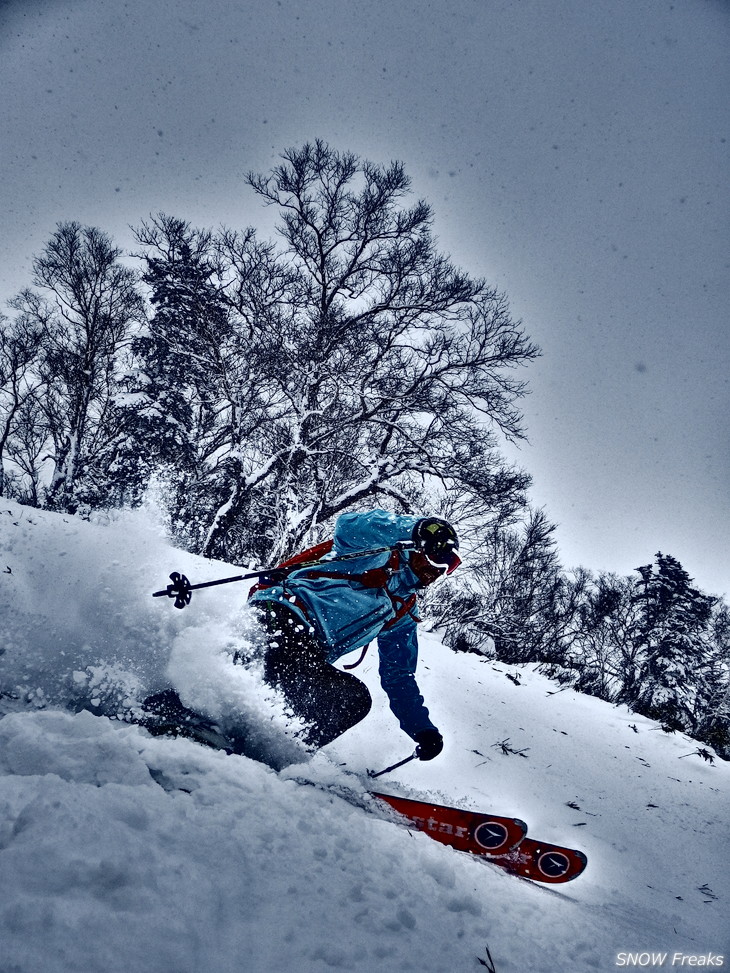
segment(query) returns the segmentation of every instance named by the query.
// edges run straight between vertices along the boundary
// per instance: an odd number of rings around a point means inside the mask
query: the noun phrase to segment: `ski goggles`
[[[436,553],[426,554],[423,555],[429,564],[448,575],[452,574],[459,566],[462,562],[458,554],[453,549],[449,550],[445,549]]]

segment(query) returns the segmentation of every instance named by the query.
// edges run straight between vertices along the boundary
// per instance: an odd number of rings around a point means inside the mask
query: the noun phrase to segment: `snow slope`
[[[240,583],[197,593],[184,612],[151,595],[176,568],[197,582],[240,572],[172,549],[147,513],[124,514],[104,525],[33,510],[5,501],[0,505],[0,692],[5,693],[0,725],[0,973],[323,973],[328,970],[444,973],[482,969],[488,945],[499,973],[583,973],[626,966],[730,968],[728,841],[729,764],[703,761],[694,742],[616,707],[556,686],[533,671],[451,652],[424,633],[418,680],[447,743],[443,754],[432,763],[413,762],[377,782],[380,790],[522,817],[534,836],[579,847],[589,855],[588,870],[572,884],[555,888],[526,883],[303,781],[347,787],[367,803],[365,770],[389,765],[413,750],[386,708],[372,651],[358,672],[371,688],[375,705],[367,720],[311,759],[302,750],[277,698],[263,686],[255,667],[232,666],[231,653],[252,646],[253,632]],[[247,725],[253,751],[278,769],[253,759],[214,752],[186,740],[157,738],[122,720],[147,692],[173,682],[185,701],[221,721]]]

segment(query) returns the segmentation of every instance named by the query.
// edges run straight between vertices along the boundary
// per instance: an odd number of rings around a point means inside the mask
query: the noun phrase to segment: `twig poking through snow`
[[[697,755],[701,757],[712,765],[714,765],[714,755],[710,751],[705,748],[697,748],[696,750],[688,754],[681,755],[679,759],[693,755]]]
[[[485,960],[479,957],[477,957],[480,964],[485,967],[488,971],[488,973],[497,973],[496,967],[490,951],[487,945],[486,950],[487,959]]]
[[[509,741],[509,738],[492,745],[492,748],[501,749],[502,753],[506,755],[518,755],[526,758],[528,748],[524,748],[523,750],[517,750],[512,747]]]

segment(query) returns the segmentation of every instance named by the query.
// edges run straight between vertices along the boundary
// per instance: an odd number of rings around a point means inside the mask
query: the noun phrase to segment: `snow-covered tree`
[[[498,453],[499,434],[516,439],[523,435],[517,403],[525,388],[513,371],[538,353],[510,317],[504,298],[480,280],[471,279],[437,251],[431,232],[432,215],[426,203],[406,204],[410,183],[400,164],[378,166],[318,142],[289,152],[269,176],[249,176],[248,182],[265,203],[279,207],[283,245],[261,242],[252,229],[211,234],[162,215],[139,229],[154,312],[147,333],[135,345],[141,362],[129,401],[158,444],[154,461],[177,471],[170,502],[193,548],[209,556],[271,563],[316,537],[338,513],[356,505],[383,503],[413,510],[424,504],[423,491],[438,483],[496,522],[523,506],[528,476],[508,466]]]
[[[698,694],[695,710],[695,724],[693,734],[699,739],[715,748],[718,753],[726,759],[730,759],[730,609],[724,601],[718,600],[714,606],[709,628],[711,641],[711,650],[709,655],[708,666],[702,692]]]
[[[658,552],[655,563],[636,568],[640,576],[635,597],[641,613],[637,635],[637,645],[642,655],[640,684],[632,704],[637,711],[661,721],[670,728],[691,730],[694,725],[697,701],[707,695],[709,672],[712,654],[708,628],[716,599],[701,592],[691,585],[692,579],[676,559]]]
[[[44,502],[50,507],[73,512],[81,503],[104,504],[109,488],[107,473],[113,462],[120,432],[114,405],[122,355],[145,310],[133,271],[121,263],[121,252],[103,231],[74,222],[60,223],[48,244],[33,263],[35,289],[27,289],[11,302],[29,326],[41,333],[40,374],[44,382],[43,395],[40,400],[48,434],[48,449],[53,467]]]
[[[571,682],[578,690],[612,702],[630,702],[636,698],[638,682],[641,678],[642,653],[638,643],[637,633],[639,629],[640,611],[635,599],[635,579],[608,573],[593,573],[581,568],[574,575],[580,586],[575,635],[565,663],[574,676]]]
[[[134,366],[124,378],[125,393],[119,401],[130,434],[127,443],[128,492],[136,498],[144,489],[153,472],[164,482],[173,532],[192,547],[200,546],[196,531],[198,503],[206,507],[205,491],[217,449],[225,438],[220,373],[242,350],[225,346],[230,333],[224,311],[211,280],[211,234],[193,229],[186,222],[160,214],[137,230],[138,240],[146,246],[143,280],[148,286],[152,312],[147,324],[133,340]]]
[[[283,408],[278,384],[271,376],[280,374],[286,350],[279,345],[277,296],[283,280],[293,276],[278,264],[271,246],[258,243],[252,230],[240,235],[223,232],[217,236],[194,228],[184,221],[160,214],[137,230],[146,263],[145,277],[153,310],[147,330],[133,343],[138,366],[127,379],[127,406],[140,448],[140,481],[153,469],[163,482],[174,533],[192,549],[206,552],[212,524],[229,497],[231,484],[245,478],[247,470],[277,450],[270,442]],[[261,494],[245,515],[229,521],[224,546],[229,558],[271,548],[271,531],[258,544],[267,509],[277,506],[270,497]],[[286,498],[279,498],[278,507],[286,510]]]
[[[37,396],[43,384],[37,369],[40,353],[42,332],[35,322],[23,315],[12,321],[0,314],[0,495],[8,494],[23,500],[37,501],[37,451],[23,448],[31,432],[38,433],[38,423],[42,422],[38,408]],[[41,434],[41,443],[45,438],[45,427]],[[25,480],[26,472],[31,475]]]
[[[468,538],[470,549],[468,571],[450,585],[434,591],[428,598],[438,623],[443,628],[446,642],[456,648],[486,652],[501,660],[513,663],[540,662],[562,667],[572,645],[581,590],[579,585],[570,581],[561,568],[554,536],[555,525],[551,523],[543,510],[529,510],[523,523],[514,525],[497,524],[487,525]]]
[[[240,447],[232,444],[224,479],[225,495],[212,516],[204,553],[231,556],[232,528],[245,522],[256,539],[248,553],[268,559],[293,551],[344,509],[370,503],[392,503],[405,509],[432,484],[441,484],[499,516],[522,505],[528,477],[506,465],[498,452],[499,434],[515,439],[523,435],[517,402],[525,388],[514,372],[538,353],[510,316],[505,299],[483,281],[470,278],[437,250],[431,233],[432,213],[423,201],[407,205],[410,181],[399,162],[381,167],[318,142],[288,151],[270,176],[249,175],[249,184],[266,203],[279,208],[284,249],[263,248],[251,233],[227,233],[220,239],[220,275],[232,315],[247,337],[248,356],[267,401],[266,414]]]

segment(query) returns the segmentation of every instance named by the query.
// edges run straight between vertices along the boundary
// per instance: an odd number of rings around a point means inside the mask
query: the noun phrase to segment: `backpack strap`
[[[360,655],[357,661],[351,664],[343,664],[343,669],[347,670],[351,670],[358,667],[362,663],[369,648],[369,643],[364,646]]]
[[[327,578],[337,580],[355,581],[366,588],[383,589],[390,599],[396,614],[383,628],[391,628],[407,614],[411,614],[415,622],[421,621],[412,613],[418,599],[414,593],[405,599],[390,592],[387,587],[389,579],[400,569],[401,553],[398,549],[391,550],[390,556],[385,565],[367,570],[359,574],[348,573],[315,566],[318,561],[333,549],[333,540],[327,540],[280,563],[275,570],[302,565],[302,570],[307,568],[308,563],[314,564],[307,572],[307,577],[311,579]],[[274,582],[264,578],[251,589],[249,597],[256,591],[273,586]]]
[[[419,623],[420,619],[413,615],[413,609],[416,607],[417,597],[414,593],[406,599],[404,599],[387,591],[395,610],[395,616],[383,627],[386,629],[391,628],[407,614],[410,614],[415,622]]]
[[[318,561],[323,557],[331,552],[334,543],[331,538],[303,551],[287,559],[276,566],[271,572],[275,572],[279,570],[293,568],[300,563],[303,567],[308,563],[313,563]],[[271,587],[277,582],[272,579],[262,577],[249,591],[248,598],[250,599],[255,592],[264,589]]]
[[[277,565],[277,569],[289,568],[295,565],[318,561],[327,554],[331,552],[334,544],[333,539],[328,539],[291,557]]]
[[[385,588],[392,575],[398,570],[400,563],[400,555],[397,550],[393,550],[386,564],[380,567],[369,569],[359,574],[350,573],[322,568],[313,568],[307,571],[307,577],[312,579],[323,578],[329,578],[339,580],[355,581],[367,588]]]

